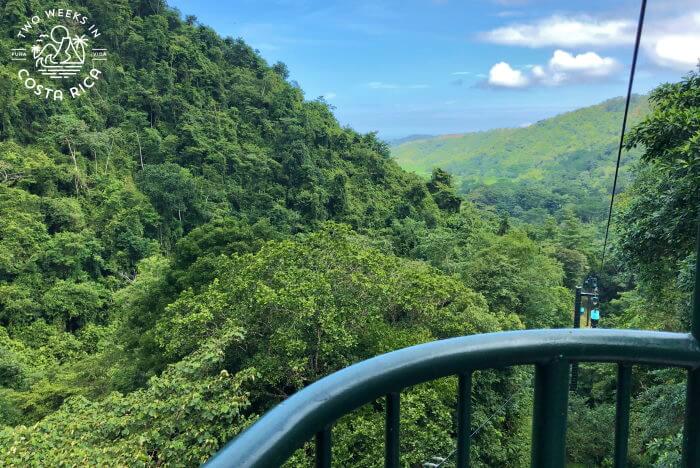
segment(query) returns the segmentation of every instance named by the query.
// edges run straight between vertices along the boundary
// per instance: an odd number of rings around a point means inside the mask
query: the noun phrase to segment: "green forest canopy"
[[[300,87],[288,82],[285,64],[269,65],[242,40],[223,37],[155,0],[81,0],[76,5],[104,28],[102,40],[111,52],[103,78],[88,98],[51,103],[36,99],[15,80],[16,68],[0,53],[0,340],[0,459],[3,465],[69,464],[198,465],[275,403],[320,377],[370,356],[413,344],[453,336],[510,329],[567,326],[570,321],[571,288],[590,271],[599,249],[595,227],[570,204],[553,209],[540,219],[516,223],[459,197],[450,173],[436,169],[428,181],[403,171],[390,157],[388,146],[373,134],[363,135],[340,126],[323,100],[306,100]],[[653,110],[627,140],[644,155],[620,207],[623,224],[612,264],[606,271],[609,325],[681,330],[686,326],[695,204],[685,203],[697,194],[698,77],[691,74],[683,83],[661,87],[650,98]],[[530,381],[524,370],[478,372],[475,382],[474,422],[484,427],[474,439],[475,466],[522,466],[529,455],[529,397],[504,409],[502,418],[490,418],[505,398]],[[445,379],[411,389],[405,396],[401,452],[405,463],[416,464],[453,449],[455,380]],[[678,375],[649,372],[640,376],[639,399],[668,407],[666,425],[639,426],[635,456],[642,463],[659,463],[675,456],[679,406],[667,389],[681,383]],[[368,466],[381,457],[382,410],[380,402],[339,420],[334,455],[345,466]],[[593,425],[588,407],[608,418],[612,400],[610,372],[596,368],[582,374],[581,403],[571,418]],[[0,50],[8,51],[17,22],[50,3],[37,0],[9,0],[2,5]],[[570,433],[569,452],[572,460],[601,462],[606,457],[576,430]],[[638,238],[661,212],[676,220],[638,250]],[[301,449],[288,464],[305,467],[313,451]],[[647,199],[649,183],[669,193],[662,200]],[[640,405],[638,421],[652,421],[654,414]],[[684,239],[678,250],[663,242],[671,235]],[[656,320],[639,322],[650,307]],[[662,298],[649,293],[661,286]]]

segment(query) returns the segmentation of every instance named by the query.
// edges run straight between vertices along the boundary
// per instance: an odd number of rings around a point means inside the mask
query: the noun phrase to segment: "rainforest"
[[[425,137],[393,146],[374,132],[361,133],[339,122],[326,98],[309,98],[283,62],[269,63],[242,38],[225,37],[160,0],[76,0],[69,6],[101,27],[94,44],[110,51],[91,87],[74,99],[46,99],[25,88],[10,52],[17,44],[16,29],[36,12],[59,7],[50,0],[3,0],[0,4],[0,466],[198,466],[275,405],[324,376],[365,359],[408,346],[452,337],[509,330],[571,327],[574,288],[591,275],[599,278],[603,328],[689,331],[700,186],[700,75],[697,68],[635,99],[606,263],[600,263],[622,105],[620,98],[521,128],[445,139]],[[528,466],[532,421],[532,370],[515,367],[474,373],[472,466]],[[634,371],[629,464],[662,467],[679,466],[685,391],[683,371],[649,366]],[[612,428],[615,415],[615,367],[607,364],[582,364],[577,390],[570,395],[566,456],[573,466],[612,466]],[[455,449],[455,377],[414,386],[402,394],[402,466],[418,466]],[[378,400],[336,421],[332,454],[339,467],[380,466],[383,460],[384,400]],[[286,466],[312,466],[313,442],[296,451]]]

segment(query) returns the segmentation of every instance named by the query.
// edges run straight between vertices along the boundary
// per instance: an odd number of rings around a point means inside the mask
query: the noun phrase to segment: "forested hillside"
[[[270,407],[324,375],[380,353],[435,339],[510,329],[565,327],[571,322],[571,288],[595,269],[599,248],[594,225],[587,224],[572,199],[538,222],[512,222],[502,213],[461,198],[449,171],[435,170],[425,179],[401,169],[375,134],[362,134],[340,126],[325,101],[306,99],[283,63],[268,64],[241,39],[223,38],[191,16],[184,17],[160,0],[77,0],[71,6],[100,24],[99,45],[109,50],[103,77],[84,97],[57,102],[39,98],[23,87],[7,51],[15,47],[16,28],[35,12],[54,6],[47,0],[7,0],[0,7],[0,466],[198,466]],[[693,219],[697,212],[697,130],[698,77],[692,74],[684,83],[665,87],[652,97],[657,107],[628,142],[645,155],[621,204],[619,237],[604,273],[607,326],[638,327],[643,313],[653,307],[656,319],[642,323],[647,328],[683,329],[687,319]],[[523,466],[528,463],[532,402],[527,369],[475,372],[473,466]],[[444,379],[410,389],[402,397],[401,462],[412,467],[454,450],[456,379]],[[636,408],[638,420],[655,424],[635,426],[634,458],[642,465],[674,460],[678,435],[678,374],[651,371],[640,377],[636,397],[660,405],[667,420],[654,422],[655,410]],[[568,452],[573,461],[605,463],[607,445],[586,436],[611,416],[612,370],[604,366],[582,371],[581,397],[576,400]],[[373,467],[382,461],[384,403],[380,400],[339,420],[334,431],[334,459],[340,466]],[[287,466],[311,466],[314,452],[310,445],[299,450]],[[654,199],[647,187],[668,195]],[[675,221],[659,225],[660,216]]]
[[[604,305],[605,327],[676,331],[689,331],[691,303],[696,261],[695,251],[700,201],[700,154],[697,143],[700,132],[700,75],[695,71],[685,76],[679,83],[663,84],[650,94],[651,112],[626,135],[626,147],[642,150],[641,158],[632,171],[633,180],[616,205],[612,250],[603,273],[605,293],[611,301]],[[685,394],[685,374],[678,369],[659,369],[651,367],[636,370],[633,394],[632,417],[631,462],[638,466],[668,467],[681,465],[680,450]],[[583,429],[578,436],[570,433],[568,448],[571,457],[586,464],[604,465],[612,447],[612,441],[604,436],[584,439],[602,426],[614,421],[614,378],[612,368],[597,364],[587,369],[583,378],[587,381],[574,400],[574,407],[580,405],[570,423]]]
[[[623,98],[615,98],[594,106],[580,109],[538,122],[524,128],[499,129],[481,132],[442,136],[406,142],[392,146],[392,155],[404,169],[426,176],[437,166],[453,174],[460,191],[480,206],[494,208],[498,211],[531,222],[540,222],[563,206],[569,205],[584,222],[602,219],[607,213],[607,205],[614,169],[624,102]],[[646,96],[634,96],[630,111],[630,124],[638,123],[649,110]],[[622,176],[619,187],[623,191],[629,182],[628,168],[639,156],[639,151],[633,151],[622,160]]]
[[[284,63],[269,65],[241,39],[221,38],[210,29],[154,0],[81,0],[72,6],[101,26],[97,44],[109,50],[103,77],[85,97],[60,101],[40,99],[24,88],[6,51],[16,46],[15,31],[33,12],[52,6],[49,1],[13,0],[1,5],[0,80],[0,355],[0,457],[4,466],[43,464],[198,465],[265,410],[321,376],[378,353],[444,337],[515,328],[568,324],[569,293],[563,283],[584,271],[564,269],[555,254],[560,238],[541,243],[520,230],[499,230],[498,220],[460,200],[446,173],[427,181],[399,169],[377,136],[341,128],[325,102],[306,100],[301,89],[288,81]],[[527,458],[528,402],[508,408],[502,419],[490,418],[502,399],[529,377],[518,371],[480,373],[476,379],[477,422],[485,426],[475,442],[478,463],[490,465],[520,464]],[[454,380],[416,387],[404,402],[406,434],[402,455],[409,464],[452,450]],[[335,456],[347,466],[368,466],[380,458],[383,410],[377,404],[341,421]],[[301,451],[292,464],[306,467],[311,452]],[[547,297],[544,310],[536,303]],[[575,237],[576,224],[566,234]]]
[[[621,122],[623,101],[617,99],[550,119],[523,129],[502,130],[408,142],[392,148],[393,157],[405,167],[424,175],[434,167],[433,176],[446,174],[443,169],[453,170],[467,199],[500,218],[501,232],[518,225],[531,238],[545,242],[555,236],[561,239],[554,253],[571,279],[571,271],[587,271],[598,278],[601,289],[603,327],[675,331],[688,331],[696,260],[694,253],[700,202],[700,153],[697,142],[700,131],[700,76],[694,70],[678,83],[660,85],[648,98],[636,97],[631,110],[632,130],[626,135],[621,184],[613,219],[610,248],[605,266],[601,271],[601,246],[615,162],[615,147]],[[685,392],[685,376],[680,370],[643,368],[635,370],[631,421],[630,462],[633,466],[679,467]],[[587,466],[610,466],[614,440],[600,427],[613,427],[615,418],[615,369],[603,364],[582,366],[577,391],[571,395],[567,444],[568,460]]]

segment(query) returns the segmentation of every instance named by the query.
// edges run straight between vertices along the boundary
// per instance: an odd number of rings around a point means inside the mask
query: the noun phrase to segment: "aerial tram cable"
[[[480,425],[475,430],[470,433],[469,438],[471,439],[476,435],[491,421],[498,415],[513,401],[515,397],[521,394],[524,390],[532,385],[532,380],[528,386],[522,386],[515,392]],[[426,462],[422,464],[422,468],[440,468],[456,453],[457,449],[456,448],[445,457],[433,457],[433,462]]]
[[[619,175],[619,171],[628,117],[633,85],[645,16],[647,0],[641,0],[640,12],[637,27],[633,56],[630,72],[619,143],[612,191],[606,228],[604,244],[601,257],[600,272],[603,270],[611,223],[616,189]],[[481,425],[474,431],[470,434],[470,438],[474,436],[490,421],[501,411],[524,389],[522,387],[520,390],[509,397],[504,404]],[[437,468],[441,467],[456,453],[456,449],[445,457],[434,457],[433,460],[437,463],[424,463],[423,467]],[[597,308],[598,300],[598,287],[596,278],[594,293],[586,295],[591,295]],[[579,315],[578,308],[574,314]]]
[[[641,0],[641,5],[637,28],[633,57],[630,72],[621,132],[619,142],[615,172],[607,222],[604,244],[601,257],[600,272],[602,273],[605,261],[605,256],[608,242],[609,234],[618,179],[625,134],[631,97],[639,50],[645,15],[647,0]]]
[[[640,10],[636,34],[632,61],[630,71],[626,98],[621,130],[618,148],[617,157],[608,215],[603,248],[602,250],[599,274],[602,274],[605,263],[605,257],[607,248],[617,186],[622,153],[634,80],[645,16],[647,0],[641,0]],[[580,316],[583,312],[583,308],[581,302],[582,296],[589,296],[595,309],[598,309],[599,303],[597,278],[593,276],[589,276],[584,285],[587,289],[593,289],[593,293],[583,292],[583,288],[577,286],[574,310],[574,328],[580,328]],[[578,362],[572,362],[571,371],[570,390],[575,391],[577,387],[578,375]]]

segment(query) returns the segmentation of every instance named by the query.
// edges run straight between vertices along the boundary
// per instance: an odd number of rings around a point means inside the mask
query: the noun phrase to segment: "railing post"
[[[686,402],[683,444],[683,466],[688,467],[695,467],[700,466],[700,368],[688,370],[687,381]],[[700,341],[700,223],[699,221],[697,238],[696,257],[695,282],[692,303],[692,312],[691,331],[692,335],[695,339]]]
[[[400,430],[400,394],[397,392],[387,394],[386,399],[385,443],[385,468],[399,468],[400,445],[400,440],[399,436]]]
[[[698,230],[696,242],[697,243],[696,250],[695,284],[694,289],[692,303],[692,312],[691,331],[696,340],[700,340],[700,273],[698,272],[700,264],[700,219],[698,222]]]
[[[321,431],[316,433],[316,468],[331,468],[331,427],[328,426]]]
[[[632,366],[624,364],[618,364],[616,406],[615,433],[615,468],[625,468],[627,465],[628,451],[631,390],[631,384]]]
[[[687,377],[686,404],[683,443],[683,450],[682,465],[685,467],[696,467],[700,466],[700,369],[688,370]]]
[[[469,464],[470,450],[471,426],[471,400],[472,378],[472,371],[467,372],[459,375],[458,385],[457,438],[457,459],[456,468],[468,468]]]
[[[581,315],[580,310],[581,308],[582,298],[581,294],[583,289],[579,286],[577,286],[575,292],[574,314],[574,318],[573,322],[574,328],[580,328],[580,321]],[[570,391],[576,391],[579,371],[579,365],[577,361],[573,361],[571,364],[571,370]]]
[[[331,435],[331,427],[329,426],[316,434],[315,444],[316,468],[331,468],[331,463],[332,444]]]
[[[533,411],[532,443],[531,456],[531,468],[564,468],[566,460],[566,427],[568,404],[569,362],[558,359],[548,363],[536,365],[535,380],[535,395]]]

